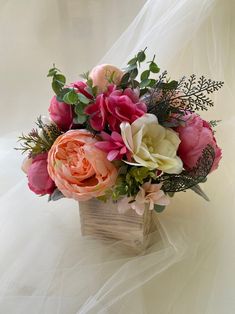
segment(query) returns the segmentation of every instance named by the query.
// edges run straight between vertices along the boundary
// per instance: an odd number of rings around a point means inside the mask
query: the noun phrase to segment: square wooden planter
[[[134,210],[130,210],[124,213],[119,213],[117,209],[117,205],[111,201],[106,203],[93,199],[88,201],[79,203],[81,230],[82,235],[107,240],[114,240],[121,241],[122,244],[138,252],[146,248],[152,243],[151,238],[151,234],[156,232],[158,228],[156,221],[155,212],[148,210],[146,210],[143,216],[138,215]]]

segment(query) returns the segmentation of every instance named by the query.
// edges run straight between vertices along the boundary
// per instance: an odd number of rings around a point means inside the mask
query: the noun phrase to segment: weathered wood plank
[[[113,239],[118,241],[122,241],[123,244],[129,246],[134,249],[139,251],[149,246],[150,240],[149,235],[157,230],[157,225],[153,218],[154,211],[146,210],[143,216],[138,215],[134,210],[130,210],[124,213],[119,213],[116,204],[111,202],[104,203],[95,199],[93,199],[88,201],[79,203],[81,227],[82,236],[92,236],[95,238],[106,239]]]

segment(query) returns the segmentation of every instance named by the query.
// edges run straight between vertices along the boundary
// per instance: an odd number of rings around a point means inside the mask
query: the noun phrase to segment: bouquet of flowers
[[[62,197],[72,198],[78,201],[86,201],[92,198],[105,202],[109,199],[117,203],[117,208],[122,212],[132,209],[141,216],[147,210],[162,211],[175,193],[190,189],[209,200],[198,184],[207,181],[207,176],[217,168],[222,155],[216,141],[214,128],[217,124],[218,120],[204,121],[197,112],[213,106],[213,101],[205,94],[210,94],[222,87],[223,82],[207,79],[203,76],[198,79],[193,74],[188,78],[184,77],[177,81],[169,79],[166,70],[162,74],[154,58],[145,63],[146,55],[144,49],[130,60],[124,70],[108,64],[99,65],[84,75],[82,80],[67,85],[64,75],[55,66],[49,70],[48,77],[52,79],[52,87],[55,94],[52,99],[49,108],[49,119],[43,116],[38,118],[37,127],[28,134],[20,136],[21,144],[20,150],[29,153],[22,166],[27,175],[29,188],[38,195],[49,195],[49,200],[56,200]]]

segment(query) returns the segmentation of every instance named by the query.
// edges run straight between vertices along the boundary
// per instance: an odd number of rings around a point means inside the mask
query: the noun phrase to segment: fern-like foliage
[[[181,80],[177,81],[171,81],[167,79],[167,72],[163,72],[154,86],[145,94],[143,100],[147,103],[148,112],[156,115],[160,124],[169,123],[169,119],[172,114],[184,115],[186,111],[194,112],[200,110],[208,110],[208,108],[213,106],[213,102],[207,95],[219,90],[223,85],[224,83],[220,81],[214,81],[210,79],[206,79],[203,75],[198,80],[194,74],[187,79],[186,77],[181,78]]]
[[[203,75],[197,81],[196,75],[192,74],[188,79],[184,78],[181,80],[176,90],[174,91],[169,100],[170,104],[178,108],[185,110],[193,111],[202,110],[208,110],[208,107],[213,107],[213,101],[205,94],[211,94],[216,91],[217,91],[225,84],[221,81],[214,81],[210,79],[206,79]]]
[[[168,193],[184,191],[187,189],[191,188],[202,182],[205,182],[207,176],[211,170],[215,157],[215,152],[212,146],[208,145],[203,151],[201,156],[197,162],[195,167],[188,171],[184,171],[179,174],[164,174],[161,178],[160,176],[160,181],[163,182],[163,190]]]
[[[21,150],[23,154],[24,153],[28,153],[29,158],[30,157],[34,157],[39,154],[49,151],[54,142],[58,136],[62,134],[60,130],[58,128],[54,123],[48,125],[43,123],[41,117],[39,117],[36,123],[39,129],[40,130],[34,129],[28,134],[27,135],[23,134],[19,137],[19,141],[21,141],[20,147],[16,148],[16,150]]]

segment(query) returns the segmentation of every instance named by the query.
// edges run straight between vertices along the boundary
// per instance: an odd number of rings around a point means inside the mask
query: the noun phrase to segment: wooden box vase
[[[157,231],[156,217],[152,217],[155,215],[154,211],[146,210],[142,216],[138,215],[134,210],[129,210],[124,213],[119,213],[117,209],[117,204],[110,202],[105,203],[95,199],[84,202],[79,202],[81,229],[82,236],[90,236],[104,240],[112,240],[121,241],[122,244],[131,248],[136,251],[140,251],[148,247],[151,243],[151,234]]]

